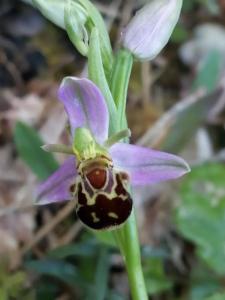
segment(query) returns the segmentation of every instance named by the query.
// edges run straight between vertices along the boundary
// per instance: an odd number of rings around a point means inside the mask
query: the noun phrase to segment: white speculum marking
[[[109,215],[107,216],[114,218],[114,219],[118,219],[118,215],[116,213],[112,212],[111,212],[107,214]]]
[[[96,223],[100,221],[101,220],[97,217],[95,212],[93,212],[91,213],[93,220],[93,222]]]

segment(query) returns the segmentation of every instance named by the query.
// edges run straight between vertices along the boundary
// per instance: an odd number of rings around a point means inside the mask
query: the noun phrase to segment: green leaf
[[[160,149],[164,151],[176,153],[180,151],[184,148],[185,144],[189,142],[195,132],[205,121],[209,113],[222,94],[222,90],[217,87],[221,71],[221,67],[223,64],[223,60],[224,56],[220,53],[216,51],[212,51],[207,57],[201,67],[194,83],[193,84],[193,89],[204,89],[203,93],[199,90],[199,96],[192,96],[178,103],[162,116],[151,129],[149,129],[139,142],[141,145],[148,146],[160,144]],[[163,131],[166,134],[162,134]]]
[[[211,268],[220,275],[225,275],[225,253],[224,249],[225,237],[225,184],[225,169],[224,165],[214,163],[208,164],[210,163],[193,168],[191,173],[185,177],[181,185],[180,194],[182,201],[175,211],[175,218],[178,230],[183,234],[183,236],[192,241],[196,245],[198,256]]]
[[[220,293],[216,294],[212,296],[205,299],[206,300],[224,300],[225,298],[225,293],[221,294],[223,293]]]
[[[108,249],[104,247],[103,246],[99,252],[95,275],[95,291],[96,291],[94,299],[99,300],[104,300],[107,294],[108,286],[109,269],[110,267],[109,253]]]
[[[160,144],[160,150],[164,151],[169,152],[177,153],[183,149],[185,145],[189,142],[193,135],[200,126],[204,123],[207,118],[208,114],[218,100],[222,94],[222,89],[217,89],[209,94],[201,96],[191,96],[184,100],[179,102],[175,105],[158,120],[153,127],[149,129],[139,142],[142,145],[147,146],[156,145]]]
[[[180,24],[177,24],[171,36],[171,41],[175,43],[181,43],[185,42],[188,38],[188,32],[185,27]]]
[[[193,87],[194,89],[203,88],[204,88],[209,92],[213,91],[216,87],[218,85],[220,73],[221,73],[224,57],[224,56],[221,52],[214,50],[213,49],[206,57],[202,63],[201,67],[194,82]]]
[[[47,153],[40,148],[44,143],[36,131],[32,128],[25,124],[21,122],[17,122],[14,132],[14,138],[17,150],[20,156],[24,161],[31,169],[37,176],[41,180],[45,179],[58,168],[58,164],[51,153]]]
[[[105,98],[108,107],[110,119],[109,129],[109,133],[110,135],[115,133],[120,130],[118,130],[117,109],[110,91],[108,83],[106,79],[103,67],[101,54],[100,49],[99,35],[97,27],[92,29],[90,40],[88,58],[88,69],[89,77],[100,89]]]
[[[182,11],[186,12],[190,12],[194,7],[196,0],[184,0],[183,3]]]
[[[125,300],[128,299],[118,294],[117,292],[113,291],[109,291],[107,295],[106,300]]]
[[[50,280],[46,281],[46,278],[43,278],[43,280],[39,280],[38,283],[38,285],[36,289],[36,297],[33,299],[38,300],[48,300],[57,299],[57,296],[60,292],[60,287],[53,282],[49,281]]]
[[[146,285],[147,290],[150,295],[153,295],[172,288],[172,281],[169,280],[165,274],[163,266],[163,261],[159,259],[150,259],[146,261],[145,260],[145,265],[144,274]]]
[[[72,244],[56,248],[56,249],[50,251],[48,254],[49,257],[60,259],[66,258],[70,256],[86,257],[90,257],[96,255],[98,244],[96,243],[78,243],[80,244],[75,243],[77,244]]]
[[[202,282],[196,283],[192,285],[190,293],[190,300],[205,300],[207,296],[213,294],[211,293],[217,292],[220,287],[219,286],[218,282],[214,282],[216,281],[212,279],[213,280]]]
[[[80,284],[81,282],[77,268],[73,265],[69,263],[64,261],[45,259],[41,260],[35,261],[30,261],[25,264],[25,267],[29,270],[35,271],[37,273],[41,275],[45,275],[52,276],[72,286],[79,283]]]
[[[189,296],[188,299],[193,300],[205,300],[207,296],[208,297],[222,290],[222,284],[219,277],[215,276],[215,274],[208,268],[201,263],[197,262],[196,261],[194,268],[192,268],[190,280],[191,285],[190,286]]]

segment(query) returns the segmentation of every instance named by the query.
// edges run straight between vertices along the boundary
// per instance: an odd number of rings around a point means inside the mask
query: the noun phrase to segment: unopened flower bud
[[[123,46],[129,50],[135,57],[141,60],[150,60],[154,58],[163,48],[167,43],[178,20],[180,13],[182,5],[182,0],[153,0],[148,4],[138,11],[131,21],[122,33],[122,42]]]

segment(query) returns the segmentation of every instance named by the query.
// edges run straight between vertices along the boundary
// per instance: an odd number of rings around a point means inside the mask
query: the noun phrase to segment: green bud
[[[28,2],[32,2],[33,6],[34,6],[48,19],[56,25],[62,28],[63,29],[65,29],[64,19],[64,15],[65,1],[59,0],[33,0]]]
[[[65,6],[64,14],[64,18],[65,26],[67,33],[71,41],[82,55],[86,56],[88,52],[88,47],[89,39],[88,32],[86,28],[86,23],[88,19],[87,13],[83,7],[72,0],[67,0],[67,2]]]
[[[93,28],[95,27],[98,29],[100,36],[100,45],[102,58],[105,72],[108,79],[111,72],[111,70],[113,59],[112,50],[108,33],[103,19],[101,15],[91,1],[87,0],[22,0],[25,2],[37,8],[45,17],[56,25],[67,31],[68,35],[70,39],[77,49],[82,55],[86,56],[88,52],[89,38]]]

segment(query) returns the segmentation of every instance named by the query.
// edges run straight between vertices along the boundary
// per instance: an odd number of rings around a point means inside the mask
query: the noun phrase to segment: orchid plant
[[[113,234],[123,256],[127,270],[130,284],[131,293],[134,300],[144,300],[148,299],[141,266],[139,244],[133,205],[132,186],[148,185],[179,177],[190,171],[188,164],[180,157],[170,154],[146,148],[129,144],[130,129],[128,129],[125,111],[128,85],[134,59],[145,60],[153,59],[166,44],[178,19],[182,4],[182,0],[153,0],[139,11],[124,30],[121,39],[121,48],[114,57],[108,34],[101,16],[92,3],[87,0],[50,1],[36,0],[25,0],[35,6],[48,18],[56,24],[66,30],[77,50],[88,59],[88,78],[67,77],[63,79],[58,92],[59,99],[64,106],[69,121],[71,134],[71,145],[52,144],[42,146],[45,151],[67,153],[69,157],[60,168],[37,188],[36,203],[41,204],[64,201],[74,201],[77,216],[85,226],[94,231],[107,230]]]

